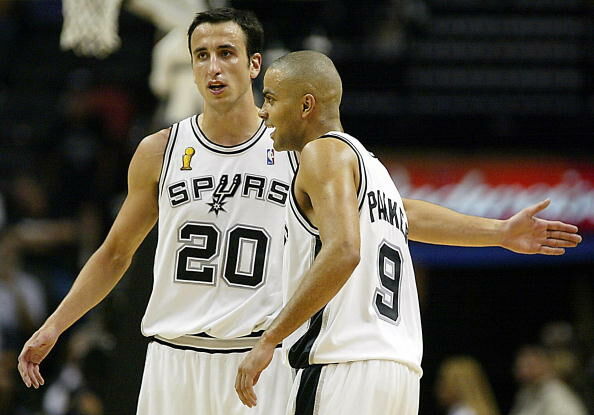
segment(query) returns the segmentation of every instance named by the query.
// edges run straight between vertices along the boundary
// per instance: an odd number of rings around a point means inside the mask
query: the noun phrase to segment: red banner
[[[463,213],[501,219],[506,218],[525,207],[548,198],[552,201],[551,205],[539,215],[544,218],[557,219],[580,226],[581,230],[594,230],[594,160],[590,162],[540,158],[527,159],[523,158],[479,158],[475,157],[459,158],[390,158],[385,156],[380,158],[388,168],[402,196],[409,198],[427,200],[450,208]]]

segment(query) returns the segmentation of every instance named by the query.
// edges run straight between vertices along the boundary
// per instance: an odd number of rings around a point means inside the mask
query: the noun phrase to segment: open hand
[[[31,337],[25,344],[18,358],[18,369],[22,379],[27,387],[33,386],[36,389],[45,384],[40,372],[39,366],[41,362],[49,353],[55,344],[59,336],[56,330],[49,328],[41,328],[31,336]]]
[[[551,221],[535,217],[536,214],[543,210],[551,203],[548,199],[522,210],[504,222],[503,240],[501,246],[517,253],[528,254],[561,255],[565,253],[565,248],[575,247],[581,242],[582,238],[578,233],[578,227],[558,221]]]
[[[251,408],[257,404],[257,397],[254,390],[254,385],[257,383],[261,373],[270,363],[272,359],[276,345],[272,345],[262,342],[258,342],[242,361],[238,369],[236,378],[235,389],[239,397],[243,404]]]

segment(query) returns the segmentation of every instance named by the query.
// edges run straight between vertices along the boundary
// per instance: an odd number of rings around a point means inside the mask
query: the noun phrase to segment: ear
[[[306,118],[310,116],[314,109],[316,104],[316,100],[314,96],[313,95],[308,93],[309,94],[305,94],[302,98],[301,107],[301,118]]]
[[[260,72],[262,63],[262,55],[259,53],[254,53],[250,58],[250,78],[253,79],[257,78]]]

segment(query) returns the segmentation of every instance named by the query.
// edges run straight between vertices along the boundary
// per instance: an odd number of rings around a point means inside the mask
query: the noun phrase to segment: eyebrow
[[[237,48],[235,45],[231,44],[223,44],[216,47],[217,50],[224,49],[230,49],[237,50]],[[203,52],[201,51],[205,51],[208,49],[205,47],[198,47],[194,49],[194,53]]]

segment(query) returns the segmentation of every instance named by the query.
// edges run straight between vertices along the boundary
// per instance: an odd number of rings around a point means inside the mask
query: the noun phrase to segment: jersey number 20
[[[229,285],[243,287],[256,288],[263,282],[269,246],[270,238],[264,229],[238,225],[226,231],[226,246],[223,278]],[[208,223],[187,222],[179,229],[179,240],[184,243],[176,255],[176,273],[175,280],[181,282],[191,282],[212,285],[216,285],[217,269],[219,262],[214,260],[219,256],[220,248],[221,232],[214,224]]]

